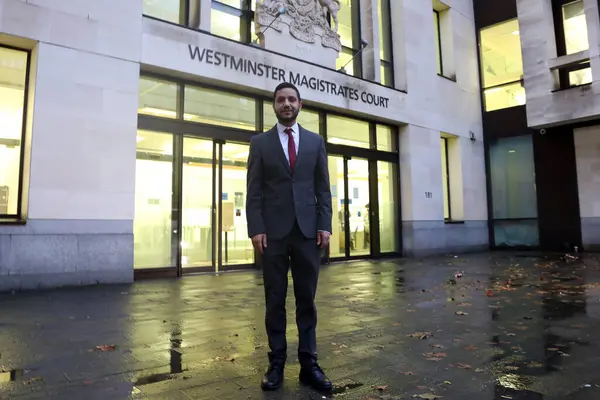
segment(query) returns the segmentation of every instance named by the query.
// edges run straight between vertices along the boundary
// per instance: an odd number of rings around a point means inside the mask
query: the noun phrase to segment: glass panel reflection
[[[256,127],[255,121],[256,117],[256,103],[254,99],[210,89],[185,86],[184,117],[185,120],[215,125],[255,131]]]
[[[180,18],[181,0],[143,0],[143,14],[156,18],[178,24],[180,23]]]
[[[28,56],[26,52],[0,47],[0,161],[0,215],[16,215],[18,210],[19,194],[19,180],[21,165],[21,143],[23,132],[23,115],[25,103],[25,86]]]
[[[390,152],[394,151],[392,140],[392,133],[393,131],[391,127],[383,125],[376,125],[376,132],[377,150],[386,151]]]
[[[235,264],[251,264],[254,260],[254,253],[252,243],[247,233],[247,224],[245,212],[247,159],[249,152],[249,146],[244,144],[227,143],[223,145],[222,180],[223,187],[221,191],[222,207],[220,211],[222,215],[222,265]]]
[[[486,111],[492,111],[526,104],[526,96],[525,89],[518,81],[517,83],[492,88],[484,90],[484,98]]]
[[[242,19],[238,16],[229,14],[216,9],[211,9],[211,32],[215,35],[227,38],[232,40],[239,41],[241,40],[241,31],[240,24]]]
[[[327,139],[329,143],[365,148],[370,148],[370,131],[368,122],[337,116],[327,115]]]
[[[139,86],[139,94],[138,113],[168,118],[176,118],[178,85],[174,83],[155,79],[147,77],[140,77]]]
[[[587,24],[583,0],[578,0],[562,6],[562,12],[566,49],[566,54],[571,54],[586,50],[589,48]]]
[[[448,170],[448,161],[447,157],[448,153],[448,143],[446,138],[440,138],[441,148],[441,157],[443,192],[443,201],[444,215],[444,219],[450,219],[450,196],[448,184],[449,171]]]
[[[350,237],[350,256],[370,254],[370,233],[369,210],[369,168],[367,160],[353,159],[348,160],[348,209],[350,217],[349,223]]]
[[[584,85],[592,82],[592,71],[590,67],[583,69],[569,72],[569,85],[573,86]]]
[[[510,138],[497,139],[490,142],[490,169],[493,211],[493,218],[503,219],[518,218],[537,218],[537,202],[532,137],[528,135]]]
[[[517,19],[513,19],[481,30],[481,70],[483,77],[484,88],[500,85],[506,83],[520,81],[523,74],[523,68],[521,46],[519,27]]]
[[[352,12],[352,6],[353,0],[340,0],[340,9],[338,12],[338,18],[339,24],[338,33],[339,33],[342,46],[350,48],[354,48],[353,43],[353,35]]]
[[[181,263],[183,268],[188,267],[208,266],[212,265],[212,252],[213,236],[212,232],[213,156],[213,142],[209,140],[204,140],[192,138],[184,138],[183,147],[182,209],[182,258]]]
[[[512,247],[519,246],[534,247],[539,245],[539,232],[537,219],[530,220],[515,220],[493,221],[494,236],[495,246]]]
[[[330,257],[345,257],[345,220],[344,216],[345,210],[344,202],[345,197],[344,176],[344,161],[342,157],[336,156],[328,156],[328,163],[332,200],[332,234],[330,240]]]
[[[343,67],[344,67],[347,75],[354,76],[354,61],[349,63],[353,56],[353,54],[351,50],[343,48],[338,57],[336,61],[336,70],[338,70]]]
[[[395,168],[395,164],[379,161],[377,163],[377,180],[379,207],[379,224],[380,250],[382,253],[399,251],[398,245],[399,231],[398,209],[396,200],[395,183],[397,174]]]
[[[304,128],[315,133],[320,134],[319,113],[310,110],[302,109],[299,114],[297,118],[297,122]],[[272,102],[265,101],[263,107],[264,131],[270,130],[277,122],[277,118],[273,110]]]
[[[441,75],[443,73],[442,62],[441,53],[442,55],[441,47],[440,32],[439,13],[434,10],[433,12],[434,24],[434,32],[436,48],[436,57],[437,73]]]
[[[172,173],[173,136],[169,134],[144,131],[139,130],[137,135],[136,162],[134,230],[134,268],[151,268],[172,266],[171,251]]]

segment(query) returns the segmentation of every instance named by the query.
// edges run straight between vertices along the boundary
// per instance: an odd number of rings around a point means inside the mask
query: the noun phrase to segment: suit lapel
[[[291,174],[291,170],[283,149],[277,128],[276,126],[272,128],[269,134],[271,138],[270,141],[273,152],[278,155],[278,157],[289,174]]]

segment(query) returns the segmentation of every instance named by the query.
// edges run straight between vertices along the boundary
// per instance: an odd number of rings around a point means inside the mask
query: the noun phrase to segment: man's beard
[[[289,116],[285,116],[280,113],[281,112],[275,111],[275,112],[278,119],[280,123],[284,124],[289,123],[295,120],[296,120],[300,110],[295,108],[291,108],[292,114]]]

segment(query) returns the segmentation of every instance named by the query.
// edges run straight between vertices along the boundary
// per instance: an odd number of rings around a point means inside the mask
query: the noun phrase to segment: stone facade
[[[436,75],[436,50],[431,2],[416,0],[391,0],[393,28],[393,60],[396,89],[336,72],[327,56],[321,66],[306,62],[300,51],[309,44],[276,29],[263,39],[266,50],[226,40],[206,33],[142,16],[142,1],[103,0],[57,1],[53,2],[6,0],[0,2],[0,43],[31,49],[33,56],[30,88],[25,176],[27,222],[23,225],[0,225],[0,290],[104,282],[130,282],[133,278],[133,231],[138,90],[140,72],[155,72],[255,94],[269,94],[282,79],[296,79],[306,101],[315,107],[400,126],[400,193],[404,254],[417,255],[487,248],[487,218],[478,62],[472,2],[468,0],[447,0],[449,41],[452,45],[454,80]],[[377,23],[377,0],[362,1],[367,18],[363,18],[363,36],[369,38],[370,46],[362,60],[366,78],[379,80],[379,32],[372,26]],[[465,223],[444,224],[440,134],[451,135],[453,217]],[[242,70],[234,71],[214,62],[216,53],[233,55],[244,60]],[[210,1],[201,0],[197,11],[198,28],[210,32]],[[270,66],[262,77],[253,72],[248,64]]]

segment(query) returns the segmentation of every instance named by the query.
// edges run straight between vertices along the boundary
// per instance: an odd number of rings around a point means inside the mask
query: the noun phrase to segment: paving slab
[[[568,255],[535,253],[496,252],[470,255],[449,255],[424,259],[402,259],[337,263],[322,267],[317,295],[319,360],[335,385],[334,393],[320,394],[299,384],[293,290],[290,285],[288,300],[288,357],[283,388],[273,393],[263,393],[258,385],[267,363],[267,340],[264,328],[264,295],[261,272],[254,271],[188,276],[178,279],[147,280],[125,285],[105,285],[0,294],[0,399],[278,399],[322,399],[335,398],[357,400],[439,399],[481,400],[494,399],[588,400],[600,398],[600,306],[600,256],[593,254]]]

